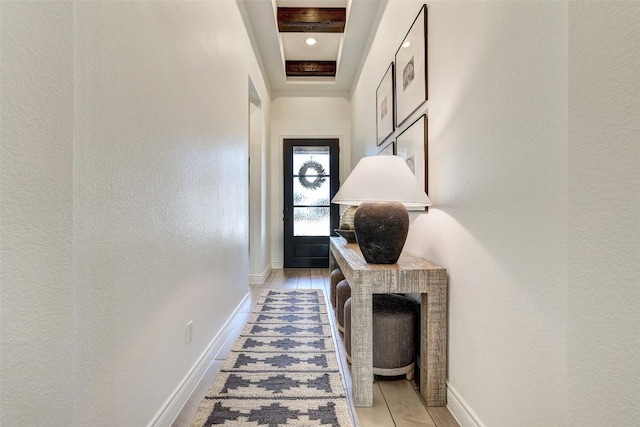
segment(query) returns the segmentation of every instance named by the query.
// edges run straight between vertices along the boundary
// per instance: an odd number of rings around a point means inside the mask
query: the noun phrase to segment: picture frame
[[[423,184],[424,191],[428,194],[428,117],[424,114],[419,117],[395,138],[395,149],[396,155],[404,159],[414,173],[419,183]],[[410,210],[423,210],[423,208],[416,208]]]
[[[395,129],[394,124],[395,115],[394,98],[394,63],[392,62],[387,69],[376,91],[376,127],[377,145],[379,146],[392,134]]]
[[[396,141],[392,140],[390,142],[386,144],[383,148],[381,148],[377,154],[378,155],[395,155],[395,142]]]
[[[396,128],[407,120],[412,113],[428,99],[427,25],[427,6],[423,5],[398,49],[395,56],[395,89],[396,101],[395,110],[396,118],[395,122]]]

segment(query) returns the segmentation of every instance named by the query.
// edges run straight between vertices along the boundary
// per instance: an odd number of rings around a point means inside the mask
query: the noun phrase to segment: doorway
[[[284,268],[328,268],[329,250],[329,237],[338,226],[339,216],[339,209],[337,205],[332,205],[330,201],[339,189],[339,139],[315,138],[311,139],[283,139],[284,208],[283,212],[284,228]]]
[[[248,79],[249,109],[248,150],[249,156],[248,161],[249,181],[248,204],[248,226],[249,284],[260,284],[264,282],[270,271],[271,254],[269,244],[268,228],[269,223],[268,176],[267,153],[267,145],[264,137],[265,131],[264,126],[262,104],[258,93],[250,77]]]

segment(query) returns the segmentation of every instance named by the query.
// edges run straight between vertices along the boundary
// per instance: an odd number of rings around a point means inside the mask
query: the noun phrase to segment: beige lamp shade
[[[432,204],[428,196],[421,188],[415,176],[402,158],[397,156],[369,156],[361,159],[331,201],[333,203],[359,206],[362,202],[400,202],[406,207],[424,207]]]

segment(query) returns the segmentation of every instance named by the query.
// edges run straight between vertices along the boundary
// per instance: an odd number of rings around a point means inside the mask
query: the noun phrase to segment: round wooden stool
[[[342,272],[339,268],[332,270],[330,277],[330,300],[332,305],[335,310],[336,306],[336,290],[337,284],[341,281],[345,279],[345,277]]]
[[[404,296],[393,294],[373,294],[373,335],[372,339],[373,365],[373,374],[384,376],[397,376],[405,374],[408,381],[413,379],[415,366],[418,319],[418,303]],[[357,327],[357,319],[351,319],[351,300],[349,297],[344,306],[344,343],[348,362],[351,363],[351,332],[353,327]]]
[[[347,281],[348,280],[342,280],[337,284],[336,291],[336,307],[335,312],[339,331],[344,333],[344,305],[347,300],[351,297],[351,289]]]

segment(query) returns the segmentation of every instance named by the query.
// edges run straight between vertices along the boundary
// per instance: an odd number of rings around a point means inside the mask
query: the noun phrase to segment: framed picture
[[[377,145],[381,145],[384,141],[394,131],[394,65],[392,62],[386,71],[382,80],[378,86],[376,93],[376,123]]]
[[[387,144],[387,145],[380,149],[380,150],[377,155],[394,155],[395,153],[395,144],[393,140]]]
[[[428,123],[426,115],[422,115],[399,135],[396,138],[395,145],[396,155],[403,158],[414,173],[419,183],[424,184],[424,190],[428,195]],[[423,208],[417,208],[417,210],[423,210]]]
[[[427,6],[423,5],[412,25],[397,51],[395,57],[395,64],[396,68],[395,75],[396,107],[396,127],[404,122],[421,104],[428,99],[427,48]]]

